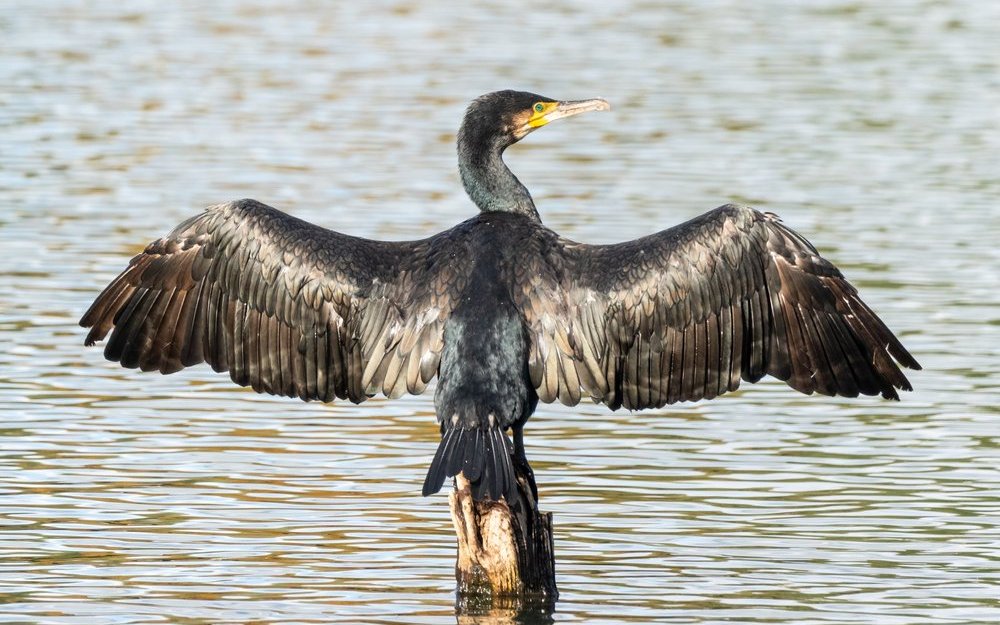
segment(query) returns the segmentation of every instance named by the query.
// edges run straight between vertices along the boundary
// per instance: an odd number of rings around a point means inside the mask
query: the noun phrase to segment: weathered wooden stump
[[[468,480],[460,473],[456,478],[455,490],[450,494],[450,507],[458,543],[456,568],[457,590],[460,601],[480,601],[499,606],[523,603],[552,602],[559,596],[556,585],[551,513],[542,513],[538,510],[533,476],[526,464],[522,467],[515,463],[517,495],[513,501],[474,501]]]

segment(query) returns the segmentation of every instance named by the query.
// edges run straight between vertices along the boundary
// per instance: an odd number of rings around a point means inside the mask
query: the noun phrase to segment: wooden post
[[[474,501],[468,480],[461,474],[457,475],[455,489],[450,495],[450,506],[458,543],[456,568],[457,590],[460,601],[472,599],[484,600],[497,607],[523,603],[554,602],[559,595],[556,587],[551,513],[540,513],[534,496],[535,488],[533,475],[515,462],[517,493],[514,501]]]

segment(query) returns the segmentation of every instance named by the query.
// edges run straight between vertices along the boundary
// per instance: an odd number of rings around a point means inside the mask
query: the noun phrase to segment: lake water
[[[1000,113],[1000,2],[974,2],[545,2],[97,1],[23,0],[0,6],[0,414],[0,622],[78,624],[185,623],[744,623],[1000,623]],[[544,509],[553,512],[561,599],[554,612],[458,614],[453,593],[454,540],[445,497],[418,495],[437,437],[431,396],[325,406],[256,395],[201,367],[167,377],[121,369],[85,347],[76,321],[96,294],[143,245],[208,204],[250,196],[331,228],[369,238],[418,238],[448,227],[474,213],[456,177],[453,139],[464,105],[479,93],[512,86],[564,99],[605,96],[616,108],[550,126],[509,151],[508,162],[532,191],[546,223],[576,240],[610,243],[658,230],[730,200],[777,212],[836,262],[924,365],[902,402],[802,397],[772,380],[718,400],[638,414],[542,405],[526,431]]]

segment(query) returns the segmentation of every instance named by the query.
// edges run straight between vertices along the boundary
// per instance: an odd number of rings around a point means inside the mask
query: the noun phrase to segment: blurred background
[[[605,96],[615,110],[552,125],[508,151],[507,162],[533,194],[546,225],[583,242],[615,242],[657,231],[731,200],[778,213],[840,266],[924,366],[901,403],[804,397],[771,380],[715,401],[635,414],[593,406],[540,408],[526,430],[543,509],[553,512],[561,599],[554,614],[464,610],[459,622],[714,623],[963,623],[1000,621],[1000,361],[1000,38],[1000,4],[989,0],[758,2],[443,2],[11,0],[0,6],[0,458],[0,623],[434,623],[455,621],[452,532],[445,495],[422,499],[419,488],[438,439],[431,396],[324,406],[255,395],[202,367],[168,377],[123,370],[86,348],[77,320],[102,287],[148,242],[207,205],[249,196],[345,234],[388,239],[422,238],[475,214],[457,177],[453,138],[468,100],[487,91],[515,87],[559,99]]]

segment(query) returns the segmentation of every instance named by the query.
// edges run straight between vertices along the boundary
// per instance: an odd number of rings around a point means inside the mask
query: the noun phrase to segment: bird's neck
[[[529,192],[504,163],[502,156],[503,150],[508,146],[501,144],[488,145],[483,149],[475,149],[459,143],[459,168],[464,187],[475,204],[484,212],[506,212],[524,215],[537,221],[541,221]]]

